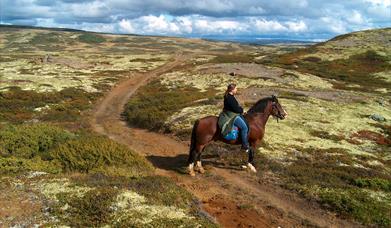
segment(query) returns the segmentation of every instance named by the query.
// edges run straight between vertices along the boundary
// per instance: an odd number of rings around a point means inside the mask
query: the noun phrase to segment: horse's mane
[[[259,100],[249,109],[247,113],[260,113],[264,112],[264,111],[266,108],[269,101],[273,101],[274,98],[272,97],[265,97],[267,98],[263,98]]]

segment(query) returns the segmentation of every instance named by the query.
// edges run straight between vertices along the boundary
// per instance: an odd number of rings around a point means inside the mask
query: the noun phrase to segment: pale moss
[[[200,55],[194,58],[192,58],[190,62],[201,63],[206,63],[214,59],[215,58],[217,57],[213,55]]]
[[[105,60],[110,62],[110,65],[99,66],[95,67],[95,70],[130,70],[144,72],[154,69],[165,64],[169,59],[171,55],[163,54],[135,54],[131,55],[111,56],[105,56]]]
[[[220,94],[224,92],[228,83],[235,83],[239,88],[258,87],[263,87],[277,85],[269,80],[260,79],[256,79],[241,77],[233,77],[227,74],[218,73],[216,74],[208,74],[185,72],[171,72],[173,73],[168,73],[161,76],[162,80],[161,81],[162,84],[169,88],[175,88],[183,86],[190,86],[198,89],[202,92],[204,92],[211,88],[212,88],[220,92]]]
[[[116,210],[114,217],[114,222],[120,222],[129,219],[136,221],[136,223],[144,224],[148,224],[152,222],[156,219],[162,218],[171,220],[192,219],[195,218],[189,215],[182,209],[173,206],[169,206],[155,205],[147,204],[145,197],[138,194],[138,193],[126,190],[119,194],[118,195],[112,207]]]
[[[287,74],[291,74],[296,76],[294,80],[291,80],[287,83],[282,84],[284,85],[279,85],[280,87],[293,88],[306,90],[321,89],[323,90],[328,89],[332,89],[333,85],[330,82],[323,79],[317,76],[311,74],[301,73],[296,71],[288,70],[286,72]]]
[[[391,206],[391,193],[387,193],[382,191],[376,191],[368,189],[365,189],[366,192],[369,193],[370,197],[375,200],[381,203],[387,204],[387,205]]]
[[[311,131],[324,131],[334,135],[341,135],[346,139],[351,137],[356,132],[362,130],[368,130],[381,133],[379,129],[372,125],[377,123],[366,116],[376,113],[382,115],[387,119],[391,118],[391,113],[389,109],[374,102],[367,104],[356,103],[348,104],[343,104],[320,100],[321,99],[310,98],[308,102],[304,102],[285,99],[280,99],[280,103],[285,107],[289,114],[288,118],[278,123],[270,119],[266,127],[266,131],[264,139],[270,147],[260,150],[265,154],[279,159],[283,159],[290,153],[292,153],[292,147],[322,149],[339,148],[343,149],[352,154],[362,154],[374,156],[373,152],[377,147],[376,143],[368,140],[360,140],[364,144],[358,145],[352,144],[345,140],[337,141],[315,137],[311,135]]]
[[[65,193],[70,194],[74,196],[81,197],[87,192],[91,190],[92,190],[92,188],[73,185],[67,178],[64,178],[60,179],[53,179],[49,181],[45,180],[43,180],[35,184],[34,189],[37,190],[41,193],[47,198],[51,200],[58,201],[57,196],[60,193]]]
[[[0,62],[0,90],[12,86],[18,86],[25,90],[33,90],[38,92],[57,91],[67,88],[80,88],[88,92],[99,92],[95,85],[103,84],[111,86],[115,83],[112,79],[123,76],[125,71],[134,71],[145,72],[156,68],[166,63],[169,59],[171,55],[165,54],[115,55],[97,56],[88,52],[81,54],[75,55],[71,52],[62,52],[60,56],[53,52],[48,52],[36,51],[33,56],[20,58],[19,56],[15,56],[13,61]],[[43,63],[35,62],[36,56],[44,56],[48,53],[60,62]],[[100,72],[104,73],[108,71],[113,71],[113,73],[105,76],[99,76]]]
[[[193,125],[196,120],[209,115],[214,115],[214,116],[218,115],[221,110],[218,106],[214,105],[203,105],[201,106],[197,106],[187,107],[175,113],[171,116],[169,117],[165,123],[171,130],[174,130],[191,129]]]
[[[377,160],[371,160],[366,162],[368,163],[366,164],[373,166],[379,166],[384,167],[384,164],[380,162]]]
[[[0,88],[11,86],[17,86],[25,90],[33,90],[38,92],[51,91],[58,91],[66,88],[75,87],[81,88],[88,92],[97,92],[97,90],[94,86],[95,83],[99,83],[104,78],[94,78],[88,75],[89,71],[77,71],[81,73],[75,73],[74,69],[64,66],[56,64],[44,64],[37,66],[30,62],[24,59],[21,59],[16,61],[0,63],[0,70],[2,70]],[[24,68],[29,73],[24,73]]]
[[[162,84],[170,88],[175,88],[183,86],[190,86],[198,89],[202,91],[206,91],[210,88],[213,88],[221,94],[226,88],[227,84],[234,83],[240,88],[245,88],[254,87],[259,88],[270,87],[289,88],[287,89],[295,88],[305,90],[311,90],[316,89],[320,90],[331,89],[333,84],[321,78],[314,75],[301,73],[289,70],[285,72],[295,76],[287,80],[280,80],[280,82],[256,77],[244,77],[239,75],[234,77],[224,73],[215,73],[183,72],[174,72],[165,74],[161,76],[162,80]]]

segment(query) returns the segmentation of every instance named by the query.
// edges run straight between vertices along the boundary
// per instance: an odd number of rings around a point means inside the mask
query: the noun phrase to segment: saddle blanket
[[[225,138],[223,139],[230,140],[236,140],[238,138],[239,134],[239,128],[237,126],[233,126],[231,131],[223,137]]]

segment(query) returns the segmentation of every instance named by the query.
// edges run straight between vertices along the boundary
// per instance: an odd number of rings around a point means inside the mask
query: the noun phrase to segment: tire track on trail
[[[152,162],[156,168],[156,174],[168,176],[179,185],[185,188],[196,196],[200,200],[201,208],[214,218],[224,227],[300,227],[304,226],[335,227],[357,227],[357,225],[337,218],[333,214],[320,209],[316,206],[273,185],[261,183],[251,174],[241,171],[236,171],[212,167],[206,167],[207,174],[192,177],[180,171],[186,162],[188,151],[188,145],[169,136],[136,128],[130,127],[121,119],[121,115],[127,102],[137,89],[146,84],[152,79],[172,70],[196,55],[197,53],[186,56],[177,53],[171,61],[156,69],[145,73],[134,73],[128,78],[121,81],[99,101],[90,116],[90,126],[96,132],[107,136],[113,140],[126,145]]]

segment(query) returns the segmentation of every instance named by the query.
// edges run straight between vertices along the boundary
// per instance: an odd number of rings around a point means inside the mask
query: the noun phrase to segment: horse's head
[[[275,95],[272,95],[272,99],[271,100],[272,104],[272,108],[271,115],[276,118],[281,120],[286,118],[288,114],[282,107],[277,98]]]

